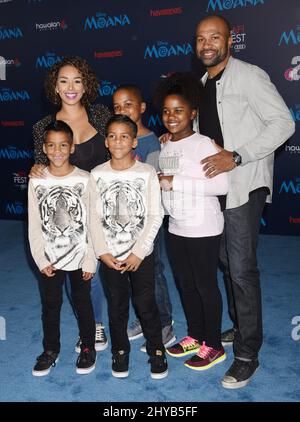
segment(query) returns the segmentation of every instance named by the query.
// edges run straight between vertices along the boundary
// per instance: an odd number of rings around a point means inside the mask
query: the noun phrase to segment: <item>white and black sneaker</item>
[[[97,325],[96,323],[95,340],[95,348],[96,352],[105,350],[108,346],[108,342],[106,334],[104,329],[105,327],[102,323],[98,323]],[[75,346],[75,351],[79,354],[81,350],[81,346],[82,342],[80,337],[79,336],[77,342]]]
[[[156,350],[154,355],[149,356],[148,364],[149,362],[151,366],[151,378],[154,379],[162,379],[168,376],[168,366],[166,357],[164,352],[160,350]]]
[[[105,330],[105,326],[100,323],[98,324],[96,324],[95,343],[95,350],[97,351],[101,351],[105,350],[108,346],[108,342],[106,334],[104,328]]]
[[[91,372],[95,369],[96,365],[96,361],[97,355],[95,350],[90,350],[90,349],[86,347],[82,349],[76,363],[76,372],[79,374],[87,374]]]
[[[32,375],[35,376],[43,376],[48,375],[52,367],[55,367],[58,360],[58,353],[56,353],[52,351],[44,351],[41,355],[37,357],[37,361],[32,371]]]
[[[129,368],[129,353],[123,350],[121,350],[113,354],[112,359],[112,375],[117,378],[124,378],[128,377],[129,373],[128,366]]]

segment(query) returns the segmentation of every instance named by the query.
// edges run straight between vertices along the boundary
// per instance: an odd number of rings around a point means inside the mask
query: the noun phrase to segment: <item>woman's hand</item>
[[[46,167],[45,165],[41,164],[34,164],[32,167],[28,176],[30,178],[45,178],[44,170]]]
[[[172,136],[171,133],[165,133],[163,134],[159,137],[159,140],[162,145],[163,144],[164,144],[171,139]]]

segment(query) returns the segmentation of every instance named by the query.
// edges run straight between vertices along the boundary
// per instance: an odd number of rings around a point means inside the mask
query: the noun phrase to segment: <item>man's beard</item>
[[[224,61],[226,58],[228,53],[228,49],[225,50],[223,54],[220,53],[218,54],[213,58],[211,60],[203,58],[202,58],[200,54],[198,57],[207,68],[216,66],[217,65]],[[206,60],[210,60],[209,61],[207,64]]]

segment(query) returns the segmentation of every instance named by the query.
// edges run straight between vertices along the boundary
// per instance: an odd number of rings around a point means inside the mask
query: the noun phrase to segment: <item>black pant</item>
[[[257,359],[262,342],[263,335],[262,322],[261,295],[259,273],[257,266],[257,259],[256,255],[261,217],[265,202],[268,192],[268,188],[260,188],[250,193],[248,202],[242,206],[224,211],[225,225],[221,242],[220,255],[220,259],[224,267],[225,283],[227,294],[229,314],[237,331],[235,336],[233,348],[235,356],[241,358],[249,360]]]
[[[63,300],[63,284],[65,280],[66,272],[61,270],[57,270],[54,277],[48,277],[42,273],[40,283],[39,282],[42,305],[42,319],[44,335],[43,342],[44,350],[60,353],[60,313]],[[79,333],[82,341],[82,348],[87,347],[94,350],[95,334],[95,323],[92,305],[90,297],[90,281],[84,281],[82,278],[82,269],[74,271],[67,271],[71,282],[71,290],[72,298],[78,318]]]
[[[110,332],[112,347],[112,354],[122,350],[130,352],[130,345],[127,333],[127,327],[129,315],[129,301],[131,291],[133,303],[142,327],[143,333],[146,339],[146,347],[149,355],[153,355],[156,350],[165,350],[162,341],[161,325],[158,310],[155,299],[154,264],[153,254],[145,258],[136,272],[126,272],[122,274],[118,271],[111,269],[104,264],[102,265],[103,283],[107,298]]]
[[[205,341],[207,345],[216,349],[221,349],[221,329],[222,307],[222,300],[217,281],[217,270],[221,235],[209,237],[197,238],[187,238],[168,233],[168,249],[170,256],[170,260],[174,275],[179,291],[187,322],[188,331],[188,335],[196,339],[201,343]]]

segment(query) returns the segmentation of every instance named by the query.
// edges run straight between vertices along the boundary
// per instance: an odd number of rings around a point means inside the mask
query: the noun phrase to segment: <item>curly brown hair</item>
[[[84,106],[88,105],[93,102],[94,102],[98,95],[99,83],[95,73],[86,60],[78,56],[70,56],[68,57],[64,57],[63,60],[56,63],[50,68],[46,77],[45,84],[44,84],[46,95],[50,102],[57,106],[61,106],[61,99],[56,92],[56,86],[57,82],[58,74],[61,68],[68,65],[76,68],[81,74],[85,92],[82,97],[81,101]]]

